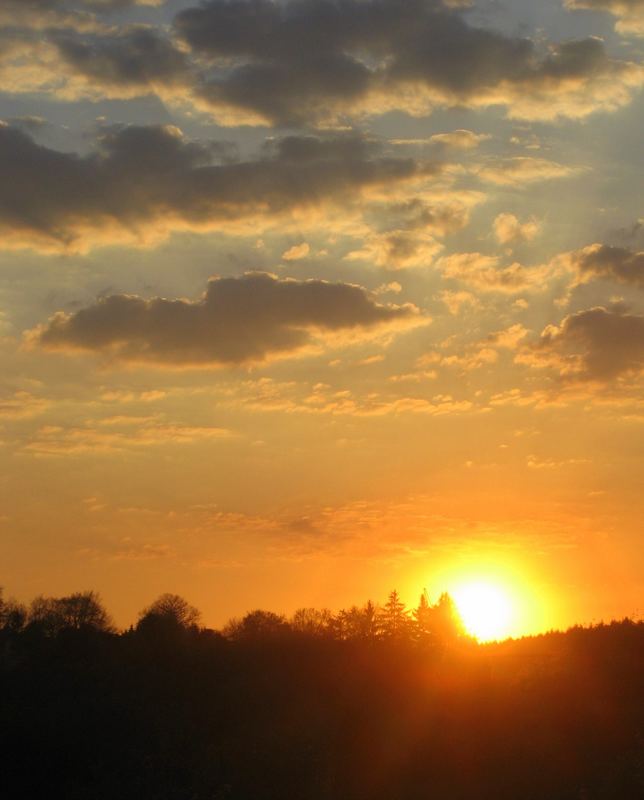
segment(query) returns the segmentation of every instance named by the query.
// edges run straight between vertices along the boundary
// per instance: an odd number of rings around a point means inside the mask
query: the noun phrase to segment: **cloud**
[[[498,352],[492,348],[479,346],[466,353],[447,356],[441,356],[439,364],[449,367],[458,367],[466,372],[471,371],[495,364],[498,360]]]
[[[494,332],[488,335],[484,341],[488,346],[512,350],[516,349],[518,345],[527,335],[528,331],[521,323],[516,323],[506,329]]]
[[[487,134],[477,134],[471,131],[463,129],[458,129],[447,133],[435,134],[429,138],[429,143],[460,150],[469,150],[477,148],[481,142],[488,140],[492,137]]]
[[[79,4],[5,0],[0,8],[0,81],[5,92],[20,93],[42,93],[64,100],[119,98],[127,99],[152,94],[156,94],[168,100],[185,96],[188,86],[194,79],[194,67],[185,53],[167,35],[163,28],[140,24],[116,26],[103,21],[92,12],[99,8],[98,4]],[[101,4],[100,8],[106,10],[108,4]]]
[[[310,252],[310,247],[308,243],[304,242],[298,245],[294,245],[287,250],[282,255],[282,259],[286,261],[297,261],[306,258]]]
[[[459,315],[461,311],[464,307],[468,307],[473,310],[478,310],[480,307],[480,302],[476,296],[469,292],[465,291],[455,291],[445,290],[440,293],[440,298],[448,309],[449,313],[455,316]]]
[[[189,76],[187,57],[165,37],[149,27],[137,25],[129,27],[114,33],[80,37],[71,34],[54,36],[52,41],[64,66],[70,73],[70,85],[60,90],[61,94],[68,97],[91,95],[98,97],[127,97],[156,92],[163,95],[171,86],[187,84]]]
[[[570,268],[577,273],[578,283],[585,283],[596,278],[611,279],[623,284],[644,288],[644,252],[634,252],[630,249],[596,243],[571,253],[564,257]]]
[[[209,0],[177,14],[174,24],[176,35],[190,47],[195,58],[210,66],[195,94],[222,122],[243,120],[279,124],[327,123],[362,114],[378,114],[395,108],[422,116],[436,106],[507,106],[509,116],[529,118],[581,117],[601,108],[612,109],[627,103],[634,88],[642,82],[642,70],[637,65],[609,58],[601,42],[593,38],[551,45],[543,57],[531,39],[512,37],[468,24],[462,12],[435,0],[345,0],[341,4],[330,0],[290,0],[280,3],[269,0]]]
[[[471,209],[485,197],[479,192],[459,192],[446,185],[438,187],[438,197],[444,193],[446,197],[436,202],[432,201],[430,189],[424,197],[413,197],[395,202],[373,203],[364,216],[370,230],[366,233],[358,231],[363,240],[361,246],[345,255],[345,259],[366,261],[386,269],[397,270],[430,266],[436,255],[442,251],[443,245],[438,239],[463,228],[469,223]]]
[[[66,428],[52,425],[41,427],[30,441],[25,443],[22,450],[38,456],[73,456],[100,453],[118,453],[139,448],[143,450],[154,446],[181,445],[228,439],[235,435],[230,430],[216,427],[161,424],[149,422],[139,425],[136,419],[123,418],[110,426],[92,425]]]
[[[560,324],[546,327],[538,340],[525,348],[517,357],[518,362],[535,367],[550,368],[559,372],[562,377],[576,380],[606,382],[622,377],[638,374],[644,370],[644,317],[629,313],[620,308],[595,307],[566,316]]]
[[[569,41],[550,46],[550,52],[537,69],[533,79],[524,81],[523,92],[518,91],[508,111],[508,116],[513,119],[554,121],[559,118],[581,119],[597,111],[610,112],[629,104],[635,90],[644,82],[644,67],[638,63],[610,59],[601,40],[594,37],[584,39]]]
[[[497,363],[499,359],[499,349],[516,350],[520,342],[529,333],[521,324],[515,324],[506,329],[494,332],[483,339],[466,345],[463,351],[446,355],[438,351],[431,351],[425,354],[417,360],[417,366],[424,367],[433,364],[450,368],[455,367],[467,372],[483,368]],[[450,339],[441,346],[445,347],[450,344]]]
[[[601,11],[607,12],[618,18],[615,28],[620,33],[626,35],[644,36],[644,0],[565,0],[566,7],[573,9],[581,9]]]
[[[36,115],[25,115],[10,118],[6,120],[7,124],[17,128],[21,128],[30,134],[34,134],[50,127],[51,124],[44,118]]]
[[[545,289],[550,279],[573,272],[575,277],[568,287],[585,283],[597,278],[611,279],[623,284],[644,288],[644,253],[602,244],[594,244],[579,250],[557,256],[547,263],[528,267],[517,262],[502,267],[500,258],[479,253],[456,253],[439,259],[437,265],[446,278],[455,279],[481,292],[501,292],[510,294],[525,291],[537,291]],[[501,214],[495,221],[495,230],[502,239],[524,227],[512,214]],[[517,307],[526,308],[526,302],[518,302]],[[567,304],[570,298],[569,291],[564,298]]]
[[[415,231],[396,230],[381,234],[373,234],[367,237],[362,248],[352,251],[345,256],[345,260],[367,260],[378,266],[396,270],[411,268],[426,267],[431,265],[436,255],[443,249],[443,245],[430,235]]]
[[[464,129],[458,129],[450,132],[435,134],[429,137],[423,138],[401,138],[391,139],[390,143],[396,146],[433,146],[458,150],[470,150],[475,149],[484,141],[488,140],[492,137],[487,134],[477,134],[471,131]]]
[[[179,12],[170,31],[164,26],[116,25],[99,13],[134,5],[134,0],[59,2],[52,0],[3,0],[0,17],[7,30],[0,48],[0,82],[11,92],[41,91],[63,99],[129,98],[155,92],[165,101],[209,111],[220,124],[329,125],[398,109],[420,117],[436,108],[505,106],[509,117],[528,119],[580,118],[599,110],[613,110],[627,104],[644,79],[641,65],[609,57],[601,41],[591,38],[548,45],[470,25],[459,3],[446,4],[437,0],[289,0],[209,0]],[[468,148],[482,140],[468,130],[436,135],[433,145]]]
[[[533,218],[522,224],[516,216],[510,213],[501,213],[495,219],[493,224],[495,237],[500,244],[512,244],[531,241],[536,237],[539,232],[540,226],[537,220]]]
[[[148,6],[160,6],[167,0],[3,0],[3,6],[30,9],[35,11],[60,10],[71,11],[81,9],[97,12],[108,12],[137,5]]]
[[[365,394],[355,393],[349,390],[337,390],[325,384],[316,383],[313,387],[303,386],[293,383],[281,383],[268,378],[236,384],[228,399],[228,403],[236,408],[243,407],[254,412],[274,412],[317,416],[322,415],[373,418],[411,414],[434,416],[447,416],[468,413],[477,413],[478,409],[471,401],[443,394],[436,395],[430,398],[369,391]],[[435,378],[435,374],[427,372],[414,374],[417,383]],[[393,376],[391,384],[412,382],[412,376]]]
[[[516,186],[520,187],[525,184],[541,181],[567,177],[575,173],[575,168],[567,166],[541,158],[516,156],[516,157],[491,159],[486,163],[473,169],[481,180],[504,186]]]
[[[138,5],[156,7],[164,5],[168,0],[80,0],[80,5],[85,5],[97,11],[109,11]]]
[[[43,30],[69,29],[80,31],[95,30],[98,26],[94,15],[87,12],[87,6],[76,2],[75,7],[61,0],[4,0],[0,6],[0,24],[12,29]]]
[[[644,217],[637,220],[629,225],[619,227],[610,231],[610,239],[616,243],[624,246],[637,247],[644,247]]]
[[[526,267],[516,262],[507,266],[501,266],[499,257],[487,256],[477,252],[472,253],[459,253],[441,258],[436,264],[446,278],[456,279],[469,286],[483,292],[497,292],[511,294],[518,292],[544,289],[548,279],[556,273],[555,269],[551,264],[533,267]]]
[[[198,301],[155,299],[146,300],[138,296],[114,295],[100,299],[94,305],[72,314],[59,312],[44,325],[28,333],[28,343],[52,350],[97,352],[120,362],[145,362],[173,367],[234,365],[263,361],[272,357],[291,355],[325,338],[336,336],[345,342],[368,332],[407,328],[420,323],[418,308],[411,305],[383,305],[374,301],[362,287],[344,283],[330,283],[319,280],[280,280],[266,273],[248,273],[240,278],[212,278],[205,293]]]
[[[328,205],[360,209],[366,196],[398,184],[427,181],[440,168],[408,158],[387,157],[379,151],[379,145],[357,134],[340,134],[323,137],[295,136],[274,140],[255,160],[235,161],[222,157],[221,143],[188,141],[174,126],[136,126],[108,128],[101,133],[96,150],[85,156],[60,152],[37,144],[22,131],[0,124],[0,234],[3,247],[32,247],[48,250],[81,250],[95,244],[124,241],[145,242],[166,237],[173,231],[244,227],[256,230],[259,224],[312,214]]]
[[[398,294],[402,291],[402,286],[398,281],[393,281],[381,285],[375,289],[373,293],[376,295],[381,295],[389,293]]]
[[[529,454],[526,460],[526,465],[529,469],[544,470],[560,469],[570,466],[592,464],[591,459],[578,458],[574,458],[562,460],[557,460],[549,458],[542,458],[533,454]]]
[[[10,395],[0,396],[0,419],[8,419],[12,420],[28,418],[43,413],[50,405],[48,401],[42,398],[33,395],[25,391],[17,391]]]
[[[160,6],[167,0],[2,0],[0,7],[0,24],[14,30],[33,31],[42,30],[48,32],[62,30],[76,31],[78,33],[95,32],[109,29],[101,19],[100,15],[138,5],[143,6]]]
[[[371,215],[374,219],[374,226],[388,232],[399,231],[420,231],[442,237],[460,230],[467,226],[470,220],[471,209],[484,200],[486,196],[480,192],[468,191],[456,191],[450,185],[439,202],[433,201],[431,196],[407,198],[401,201],[385,203],[373,209]]]

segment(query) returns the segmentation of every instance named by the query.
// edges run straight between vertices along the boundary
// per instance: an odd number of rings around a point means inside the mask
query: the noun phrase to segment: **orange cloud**
[[[310,247],[308,243],[304,242],[298,245],[294,245],[282,254],[282,259],[286,261],[297,261],[306,258],[310,252]]]
[[[540,225],[535,219],[531,219],[522,224],[515,215],[506,212],[498,215],[495,219],[493,224],[495,237],[500,244],[510,244],[531,241],[539,234]]]
[[[0,398],[0,418],[11,419],[21,419],[36,416],[42,413],[48,408],[50,404],[46,399],[35,396],[25,391],[17,391],[14,393]]]
[[[352,251],[345,256],[345,260],[364,260],[369,261],[379,266],[394,269],[404,269],[430,266],[438,253],[443,249],[443,245],[430,235],[421,233],[417,231],[396,230],[385,233],[368,235],[361,249]]]
[[[103,424],[74,427],[44,426],[39,429],[33,438],[24,444],[23,451],[39,456],[75,456],[100,453],[118,453],[139,448],[166,445],[181,445],[230,438],[233,434],[226,429],[214,427],[177,425],[156,423],[152,420],[144,420],[124,417],[108,426]]]
[[[572,167],[567,166],[541,158],[516,156],[517,157],[491,159],[482,165],[474,168],[475,174],[484,181],[503,186],[521,186],[535,182],[567,177],[574,174],[576,170]]]
[[[497,292],[511,294],[518,292],[544,290],[547,280],[557,274],[557,267],[550,264],[532,267],[526,267],[518,263],[514,263],[507,266],[500,266],[500,258],[475,252],[473,253],[457,253],[440,259],[436,264],[446,278],[456,279],[469,286],[483,292]]]

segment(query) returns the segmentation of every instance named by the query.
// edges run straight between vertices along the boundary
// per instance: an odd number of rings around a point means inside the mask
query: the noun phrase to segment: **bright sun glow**
[[[469,582],[457,587],[453,591],[454,600],[467,631],[481,641],[488,641],[505,638],[510,635],[514,619],[514,610],[513,603],[508,594],[498,585],[481,581],[476,582]]]

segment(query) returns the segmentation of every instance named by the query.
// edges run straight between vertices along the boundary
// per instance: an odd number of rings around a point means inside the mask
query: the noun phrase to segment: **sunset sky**
[[[339,607],[384,598],[394,586],[408,605],[478,579],[505,587],[514,599],[514,634],[644,613],[644,156],[644,0],[168,0],[0,0],[0,586],[19,599],[95,588],[121,626],[165,590],[184,595],[213,627],[256,606],[290,614],[297,606]]]

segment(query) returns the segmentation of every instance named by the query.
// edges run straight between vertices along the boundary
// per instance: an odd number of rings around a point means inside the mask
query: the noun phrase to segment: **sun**
[[[453,589],[453,597],[466,630],[477,639],[482,642],[491,641],[505,638],[510,635],[514,620],[515,612],[514,605],[508,593],[499,585],[482,581],[474,581],[465,583]]]

